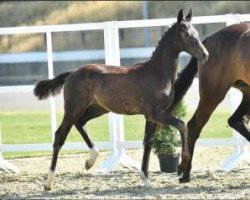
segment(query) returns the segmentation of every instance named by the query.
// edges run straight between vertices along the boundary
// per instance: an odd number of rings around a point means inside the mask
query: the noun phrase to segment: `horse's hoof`
[[[86,160],[85,165],[85,169],[88,170],[93,166],[93,162],[91,162],[88,160]]]
[[[45,185],[44,186],[44,191],[50,191],[52,188]]]
[[[98,157],[99,153],[99,151],[95,150],[96,151],[91,152],[91,154],[90,158],[86,160],[85,165],[85,169],[88,170],[94,165],[97,157]]]
[[[145,179],[144,182],[144,186],[147,188],[151,188],[152,186],[151,181],[149,179]]]
[[[190,178],[185,178],[181,177],[183,178],[179,178],[179,183],[186,183],[190,182]]]
[[[149,178],[146,177],[143,171],[140,171],[140,175],[144,183],[144,186],[147,188],[151,188],[151,180],[150,182]]]

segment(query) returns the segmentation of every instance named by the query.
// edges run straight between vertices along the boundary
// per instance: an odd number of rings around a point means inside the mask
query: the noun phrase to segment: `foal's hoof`
[[[86,160],[85,165],[85,169],[88,170],[94,165],[97,158],[99,154],[99,151],[95,150],[96,151],[91,152],[90,158]]]
[[[89,161],[91,160],[86,160],[85,165],[85,169],[88,170],[93,166],[93,162]]]
[[[50,191],[52,188],[48,186],[44,185],[44,191]]]
[[[179,178],[179,183],[186,183],[190,182],[190,178],[186,178],[182,177],[183,178]]]
[[[177,171],[177,175],[180,176],[181,176],[184,170],[183,166],[182,165],[178,165]]]
[[[153,187],[152,186],[151,181],[149,179],[145,179],[147,180],[144,180],[144,187],[149,188]]]
[[[85,165],[85,169],[88,170],[92,167],[93,167],[95,163],[94,164],[93,160],[86,160]]]
[[[151,182],[145,175],[143,171],[140,171],[140,175],[144,183],[144,187],[149,188],[153,187],[151,186]]]

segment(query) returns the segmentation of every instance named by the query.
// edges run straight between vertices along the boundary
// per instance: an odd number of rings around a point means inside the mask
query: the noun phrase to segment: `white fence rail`
[[[87,50],[69,51],[57,52],[53,52],[53,61],[55,62],[76,61],[84,61],[97,60],[101,60],[105,58],[105,53],[104,49],[95,49],[91,50]],[[17,63],[32,63],[47,62],[47,52],[27,52],[23,53],[4,53],[0,54],[0,64]],[[120,49],[121,59],[145,58],[149,58],[152,54],[155,48],[153,47],[137,47],[135,48],[124,48]],[[179,55],[181,56],[185,56],[190,55],[184,52],[183,52]]]
[[[36,33],[46,33],[47,50],[48,74],[49,79],[54,77],[53,69],[53,57],[51,33],[56,32],[78,31],[99,30],[104,30],[104,35],[105,59],[107,64],[120,65],[120,57],[119,40],[118,29],[127,28],[149,27],[158,26],[164,26],[169,25],[176,21],[176,18],[168,18],[164,19],[151,19],[143,20],[121,21],[115,21],[96,23],[75,24],[61,25],[32,26],[28,27],[22,27],[0,28],[0,35],[20,34],[29,33],[27,34]],[[124,141],[124,137],[123,120],[122,116],[111,113],[109,116],[109,128],[110,142],[97,143],[97,146],[101,149],[110,149],[112,153],[109,164],[114,166],[122,156],[125,156],[125,148],[142,148],[142,141],[134,141],[132,142]],[[193,17],[192,24],[199,24],[224,23],[228,25],[242,21],[250,21],[250,14],[246,14],[242,15],[238,14],[226,14],[228,15],[205,16]],[[51,150],[51,144],[17,144],[13,145],[7,144],[2,144],[2,151],[19,151],[42,150]],[[207,146],[224,146],[228,145],[237,146],[242,145],[236,137],[228,139],[198,140],[198,145]],[[50,99],[52,141],[53,141],[53,137],[56,127],[56,111],[55,100],[52,96]],[[64,147],[64,149],[86,149],[85,145],[81,143],[67,143]],[[30,92],[33,88],[33,86],[19,86],[23,92]],[[0,87],[0,93],[7,93],[11,91],[11,87]],[[107,166],[103,166],[103,170],[109,170]],[[5,55],[1,55],[0,58],[4,59]],[[22,60],[19,56],[19,61],[23,61]],[[56,54],[54,54],[54,55],[56,59]]]
[[[74,61],[78,61],[101,60],[105,58],[105,53],[104,49],[95,49],[93,50],[89,50],[69,51],[57,52],[53,52],[53,61],[56,62]],[[47,62],[47,52],[27,52],[25,53],[10,53],[0,54],[0,64],[11,63],[29,63],[36,62],[34,63],[43,62]],[[121,59],[134,58],[144,58],[149,57],[154,49],[153,47],[142,47],[140,48],[126,48],[120,49]]]

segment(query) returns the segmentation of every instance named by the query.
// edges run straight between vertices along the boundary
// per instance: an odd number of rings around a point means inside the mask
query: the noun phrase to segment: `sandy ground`
[[[41,157],[17,159],[9,160],[14,164],[19,165],[21,172],[20,174],[6,173],[0,173],[0,199],[73,199],[250,199],[250,165],[243,161],[239,166],[229,173],[221,172],[216,170],[219,164],[228,156],[232,149],[230,148],[206,148],[198,147],[196,151],[193,164],[192,179],[191,183],[181,184],[178,183],[178,176],[174,173],[160,173],[157,156],[151,153],[150,168],[150,178],[152,182],[152,188],[145,188],[138,172],[125,168],[119,165],[111,172],[104,174],[93,174],[100,164],[109,156],[109,152],[101,152],[94,167],[87,172],[84,168],[84,162],[88,154],[64,155],[59,157],[54,186],[53,191],[46,192],[42,189],[46,179],[51,157]],[[136,150],[127,150],[126,153],[139,162],[141,161],[142,153],[142,149]]]

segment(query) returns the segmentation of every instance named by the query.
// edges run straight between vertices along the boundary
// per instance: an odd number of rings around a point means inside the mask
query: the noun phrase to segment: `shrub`
[[[179,133],[177,129],[171,126],[167,125],[164,126],[162,125],[161,124],[157,132],[155,133],[153,146],[155,154],[160,155],[165,154],[169,155],[173,155],[176,154],[176,147],[180,145],[181,143]],[[173,112],[173,116],[178,117],[176,118],[182,119],[186,114],[186,108],[182,100],[176,107],[176,108]]]

